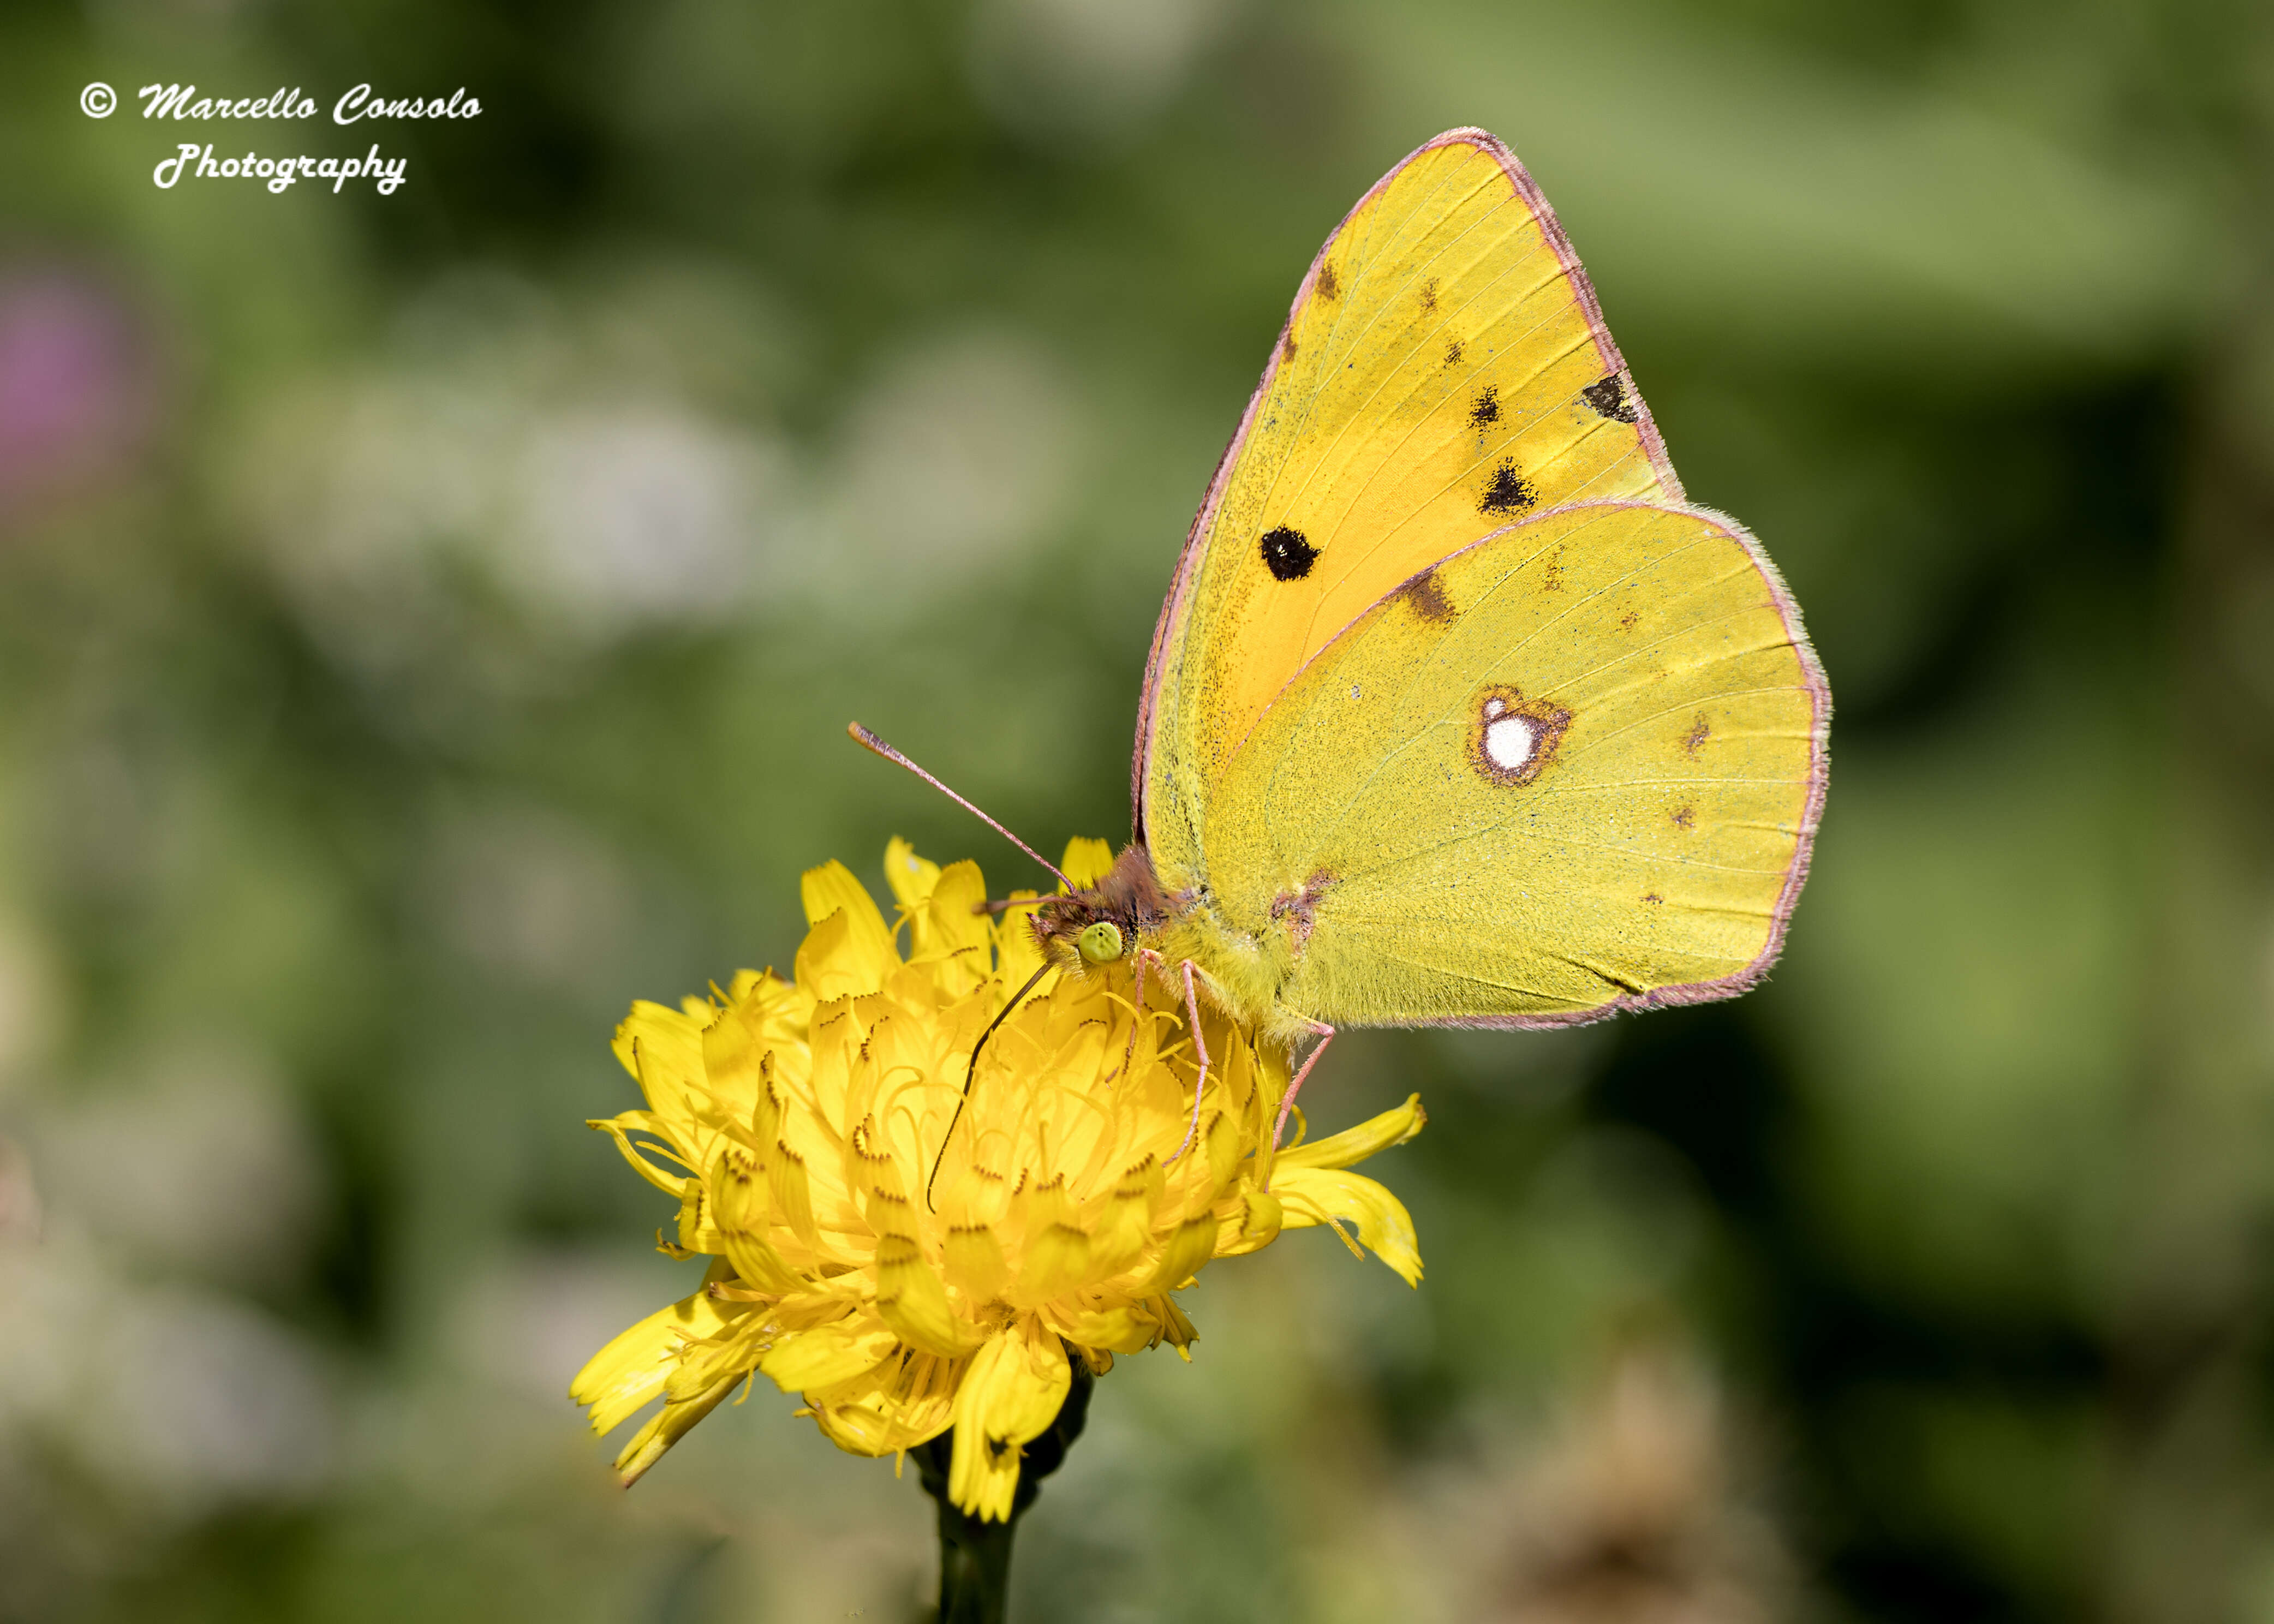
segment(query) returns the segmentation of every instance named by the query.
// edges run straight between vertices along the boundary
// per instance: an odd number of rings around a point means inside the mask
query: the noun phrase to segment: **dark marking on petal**
[[[1687,831],[1694,827],[1694,809],[1687,805],[1677,808],[1671,814],[1671,820],[1675,826]]]
[[[1635,423],[1638,415],[1633,402],[1627,399],[1623,380],[1615,372],[1582,388],[1581,396],[1600,417],[1628,424]]]
[[[1319,297],[1330,301],[1338,299],[1342,291],[1340,283],[1332,263],[1322,263],[1320,267],[1315,285]]]
[[[1552,762],[1559,744],[1572,719],[1572,712],[1547,702],[1526,702],[1520,689],[1511,686],[1492,685],[1480,689],[1472,698],[1466,744],[1470,764],[1493,784],[1505,788],[1533,782]],[[1532,726],[1532,750],[1525,762],[1512,770],[1501,767],[1489,755],[1487,735],[1491,725],[1510,717],[1520,718]]]
[[[1261,538],[1260,548],[1263,560],[1273,576],[1282,582],[1299,579],[1307,575],[1319,556],[1318,549],[1311,545],[1301,532],[1289,526],[1282,525],[1269,531]]]
[[[1311,874],[1299,892],[1282,891],[1270,906],[1271,917],[1288,920],[1291,952],[1300,957],[1315,925],[1315,908],[1328,889],[1337,882],[1338,876],[1331,870],[1321,868]]]
[[[1431,277],[1424,282],[1419,290],[1419,297],[1421,309],[1425,312],[1434,312],[1437,306],[1437,293],[1438,281]]]
[[[1457,337],[1449,342],[1445,356],[1445,365],[1454,366],[1461,364],[1465,352],[1462,342]]]
[[[1517,514],[1533,507],[1537,495],[1531,485],[1521,477],[1513,459],[1502,459],[1479,501],[1479,512],[1485,514]]]
[[[1699,749],[1710,736],[1710,727],[1702,712],[1695,719],[1691,727],[1683,741],[1683,747],[1686,754],[1695,759]]]
[[[1488,383],[1484,385],[1473,400],[1468,416],[1470,425],[1480,432],[1499,419],[1502,412],[1495,386]]]
[[[1450,620],[1457,612],[1435,575],[1435,567],[1432,566],[1413,576],[1397,590],[1396,594],[1415,610],[1424,621],[1434,623]]]

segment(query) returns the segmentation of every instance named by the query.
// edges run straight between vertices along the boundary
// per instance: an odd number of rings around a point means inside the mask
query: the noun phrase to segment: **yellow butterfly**
[[[1190,530],[1151,647],[1132,768],[1136,838],[1098,883],[1042,902],[1034,926],[1050,964],[1075,973],[1134,958],[1141,992],[1149,966],[1179,981],[1195,1034],[1201,996],[1279,1044],[1321,1038],[1289,1086],[1279,1120],[1338,1025],[1539,1027],[1732,996],[1755,984],[1775,958],[1804,875],[1825,794],[1829,691],[1791,597],[1759,545],[1732,519],[1689,504],[1571,246],[1532,178],[1497,138],[1462,128],[1419,147],[1364,197],[1320,252]]]

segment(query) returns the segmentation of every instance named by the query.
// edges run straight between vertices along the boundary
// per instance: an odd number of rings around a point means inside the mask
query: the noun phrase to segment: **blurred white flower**
[[[948,327],[888,354],[836,429],[803,455],[771,432],[704,409],[672,370],[705,376],[699,359],[660,355],[624,337],[630,316],[610,306],[571,321],[526,289],[437,294],[440,312],[412,312],[403,353],[372,372],[277,395],[246,438],[238,490],[263,559],[299,616],[334,659],[380,687],[515,695],[576,660],[648,630],[729,624],[757,609],[863,618],[900,611],[1011,559],[1044,536],[1069,491],[1081,431],[1078,401],[1062,367],[1038,341],[1014,329]]]
[[[553,1434],[585,1443],[580,1417],[564,1407],[570,1381],[590,1359],[591,1350],[653,1308],[654,1269],[647,1259],[562,1251],[510,1253],[471,1272],[463,1281],[449,1331],[454,1368],[473,1374],[489,1395],[516,1397],[533,1405]]]
[[[328,1383],[315,1357],[296,1336],[257,1310],[218,1293],[132,1278],[87,1242],[65,1237],[43,1245],[0,1245],[0,1457],[61,1458],[147,1518],[183,1522],[237,1504],[297,1500],[320,1487],[333,1468],[336,1429]]]
[[[509,983],[558,991],[614,991],[623,968],[624,948],[639,913],[636,882],[614,852],[589,831],[555,813],[532,807],[491,807],[455,810],[440,817],[432,837],[423,887],[440,937],[467,959]]]
[[[62,1022],[62,992],[40,937],[19,920],[0,914],[0,1098],[8,1094],[15,1080],[46,1055]]]
[[[383,673],[453,651],[451,643],[478,631],[478,601],[485,591],[503,599],[532,641],[575,650],[605,644],[648,626],[712,623],[739,613],[787,472],[786,455],[764,435],[717,422],[669,399],[555,402],[495,380],[444,375],[372,379],[338,396],[284,404],[267,440],[255,494],[271,564],[314,630],[351,664]]]
[[[669,402],[576,408],[534,417],[525,428],[510,478],[500,562],[521,593],[600,641],[644,623],[699,623],[729,619],[741,609],[759,542],[758,518],[781,493],[787,470],[786,456],[768,440],[711,422]]]
[[[0,1136],[0,1249],[36,1242],[42,1229],[42,1210],[33,1178],[28,1157],[18,1143]]]
[[[159,1058],[133,1083],[47,1104],[34,1116],[34,1162],[51,1220],[102,1242],[142,1267],[184,1272],[230,1285],[270,1285],[288,1280],[307,1257],[324,1199],[321,1165],[312,1138],[283,1088],[258,1059],[220,1046],[190,1045]]]
[[[983,0],[972,15],[971,60],[974,80],[984,102],[1005,124],[1041,138],[1073,132],[1109,138],[1130,131],[1163,108],[1186,80],[1201,52],[1221,31],[1232,7],[1222,0],[1150,0],[1137,5],[1117,0]]]
[[[765,431],[704,410],[674,376],[674,356],[634,317],[644,313],[666,328],[675,309],[629,312],[606,304],[572,317],[523,284],[470,278],[447,284],[406,310],[398,351],[363,374],[329,375],[267,399],[245,438],[237,488],[261,554],[305,623],[335,658],[370,680],[515,692],[537,673],[650,628],[712,624],[742,613],[761,559],[779,548],[792,464],[785,448]],[[681,370],[708,375],[698,357]]]
[[[943,333],[911,345],[889,364],[850,412],[825,476],[820,532],[803,560],[808,581],[825,596],[872,613],[936,600],[942,590],[1000,565],[1037,540],[1071,489],[1081,417],[1072,388],[1046,350],[1023,335],[995,328]]]

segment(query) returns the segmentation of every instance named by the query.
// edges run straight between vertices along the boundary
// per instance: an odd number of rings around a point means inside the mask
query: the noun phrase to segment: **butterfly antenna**
[[[848,724],[847,733],[855,741],[882,757],[909,771],[988,824],[1055,876],[1071,891],[1078,889],[1066,875],[994,818],[856,721]]]

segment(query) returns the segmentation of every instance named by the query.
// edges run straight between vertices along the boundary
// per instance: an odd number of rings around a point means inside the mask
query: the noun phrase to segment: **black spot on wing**
[[[1487,515],[1511,515],[1524,512],[1535,505],[1536,493],[1530,483],[1521,477],[1513,459],[1502,459],[1495,470],[1478,504],[1480,512]]]
[[[1284,582],[1299,579],[1307,575],[1319,555],[1318,549],[1311,545],[1302,533],[1291,527],[1282,525],[1264,534],[1260,541],[1260,551],[1266,566],[1276,579]]]
[[[1638,416],[1634,403],[1626,397],[1623,383],[1617,374],[1612,373],[1582,389],[1581,396],[1600,417],[1628,424],[1635,423]]]
[[[1470,425],[1480,431],[1497,421],[1502,414],[1495,385],[1485,384],[1473,400],[1468,416]]]

